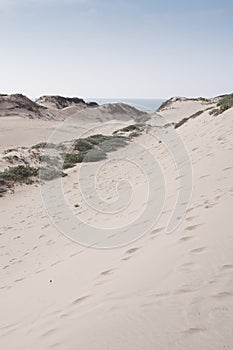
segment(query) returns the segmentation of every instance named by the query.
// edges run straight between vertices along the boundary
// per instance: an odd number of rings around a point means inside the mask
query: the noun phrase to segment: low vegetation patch
[[[212,115],[216,116],[223,113],[224,112],[229,109],[233,107],[233,94],[231,94],[221,97],[221,98],[217,104],[217,108],[213,109],[210,113]]]
[[[10,167],[2,172],[0,172],[0,179],[1,193],[3,193],[7,191],[7,189],[11,188],[16,183],[21,183],[30,184],[32,183],[34,178],[38,176],[38,169],[33,167],[21,165],[17,165],[19,166]]]
[[[41,180],[50,181],[54,179],[66,176],[68,175],[62,172],[62,171],[55,168],[46,167],[41,167],[40,170],[39,175]]]
[[[139,136],[145,129],[147,126],[146,124],[142,123],[139,123],[135,124],[129,125],[114,132],[113,135],[117,135],[127,133],[129,134],[127,135],[131,140],[131,138]]]
[[[184,124],[191,119],[194,119],[202,114],[205,110],[201,110],[188,117],[184,118],[177,123],[175,124],[175,128],[179,128],[180,127]]]
[[[84,138],[75,140],[74,142],[72,151],[69,153],[63,154],[64,163],[63,165],[63,169],[73,168],[76,164],[84,162],[96,162],[101,160],[106,159],[107,155],[106,153],[114,151],[118,149],[127,145],[128,138],[123,136],[113,135],[107,135],[97,134]]]
[[[76,164],[84,162],[96,162],[101,160],[106,159],[106,154],[104,151],[97,149],[90,149],[90,150],[83,152],[84,151],[77,153],[68,153],[64,155],[64,158],[63,169],[66,169],[74,167]]]
[[[77,163],[81,163],[83,161],[85,154],[85,152],[81,152],[77,154],[75,153],[68,153],[64,155],[64,158],[63,169],[66,169],[74,167]]]
[[[110,139],[105,141],[100,144],[99,143],[99,148],[104,152],[108,153],[109,152],[116,151],[118,149],[123,147],[127,145],[127,142],[125,138],[119,137],[113,137]]]
[[[167,109],[170,105],[171,107],[171,105],[173,101],[170,99],[168,100],[167,100],[160,105],[160,106],[157,110],[157,112],[159,112],[165,109],[166,107]]]
[[[201,97],[199,97],[198,96],[197,101],[206,102],[204,103],[208,103],[211,101],[207,98]]]
[[[83,152],[87,151],[93,148],[93,144],[89,141],[85,139],[79,139],[75,141],[74,146],[74,150],[79,150],[77,151]]]
[[[96,146],[100,146],[103,143],[107,141],[115,140],[118,139],[122,139],[126,140],[128,139],[123,136],[115,136],[115,134],[113,135],[107,135],[97,134],[86,138],[87,141],[91,144]]]
[[[46,142],[42,142],[32,146],[32,149],[38,149],[38,150],[46,148],[49,149],[63,149],[66,147],[61,143],[57,144]]]
[[[73,167],[77,164],[84,162],[95,162],[103,160],[107,158],[107,153],[118,150],[118,149],[126,146],[130,140],[129,137],[118,135],[107,135],[97,134],[85,138],[65,142],[58,144],[42,142],[35,145],[30,149],[25,148],[25,154],[21,151],[24,149],[20,146],[20,157],[16,154],[6,156],[5,159],[10,163],[24,162],[24,165],[11,166],[0,173],[0,196],[1,196],[16,184],[19,183],[31,184],[39,179],[47,181],[66,176],[68,175],[62,171]],[[132,134],[140,130],[139,126],[129,126],[126,130]],[[57,153],[52,151],[52,154],[43,154],[44,148],[56,149]],[[33,160],[34,167],[30,166],[26,163],[31,163]],[[70,149],[69,153],[65,153],[68,145]],[[18,149],[9,150],[9,152],[13,151],[18,152]],[[136,137],[136,135],[132,135],[132,137]],[[32,148],[35,151],[31,152]]]
[[[42,155],[40,156],[39,157],[39,161],[46,167],[52,167],[56,166],[55,167],[59,164],[60,160],[60,158],[56,156]]]
[[[47,147],[48,148],[54,148],[56,145],[52,143],[40,142],[42,143],[39,143],[35,145],[32,146],[32,149],[38,149]]]
[[[107,155],[106,154],[103,150],[95,149],[93,149],[85,153],[83,160],[85,162],[96,162],[101,160],[106,159]]]
[[[23,182],[30,177],[34,177],[38,175],[38,169],[33,167],[21,165],[20,165],[13,167],[9,167],[9,168],[0,173],[0,180],[10,181],[19,182]]]

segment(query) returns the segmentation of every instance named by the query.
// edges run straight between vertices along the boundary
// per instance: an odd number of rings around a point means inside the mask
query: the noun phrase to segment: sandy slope
[[[18,188],[15,194],[0,199],[0,257],[1,261],[0,304],[0,348],[6,350],[48,349],[69,350],[85,349],[90,350],[149,349],[174,350],[233,350],[232,326],[233,322],[233,261],[232,216],[233,194],[232,178],[233,174],[232,140],[233,124],[233,109],[217,117],[211,117],[206,113],[177,129],[187,148],[193,168],[193,193],[185,218],[177,230],[171,235],[165,235],[165,228],[177,197],[177,191],[180,185],[178,175],[165,147],[146,133],[137,139],[151,151],[162,166],[167,187],[166,200],[162,215],[156,225],[143,237],[130,245],[115,249],[101,250],[84,248],[64,237],[52,224],[45,212],[40,195],[40,187],[32,186]],[[70,175],[64,179],[64,192],[71,209],[85,220],[97,226],[104,222],[108,225],[125,224],[122,220],[134,220],[142,205],[147,205],[144,195],[147,183],[146,177],[131,164],[119,166],[111,162],[100,169],[96,186],[101,196],[108,201],[117,199],[110,180],[127,178],[131,180],[135,194],[126,217],[124,211],[106,217],[89,209],[81,198],[77,175],[78,168],[70,169]],[[91,173],[86,180],[93,182]],[[76,203],[81,206],[74,209]]]
[[[196,113],[197,112],[208,109],[213,108],[216,106],[217,99],[218,98],[207,101],[199,100],[200,99],[194,100],[183,98],[174,98],[172,99],[171,100],[171,104],[166,107],[167,108],[161,109],[158,113],[164,118],[168,121],[172,122],[176,122],[186,117],[188,117]]]
[[[54,121],[34,120],[30,120],[21,118],[13,117],[5,117],[0,120],[1,125],[0,130],[0,151],[12,148],[15,148],[23,146],[31,146],[43,141],[47,141],[48,138],[59,123]],[[11,131],[14,130],[14,132]]]
[[[30,147],[40,142],[47,142],[53,133],[58,129],[62,122],[56,121],[30,120],[21,118],[5,117],[0,120],[0,152],[8,149],[20,147]],[[92,125],[96,126],[96,123],[87,123],[83,124],[83,122],[78,120],[73,120],[73,123],[67,123],[67,128],[62,128],[59,137],[62,141],[70,140],[78,135],[77,128],[82,134],[87,129],[91,129]],[[133,123],[133,121],[129,119],[128,121],[116,121],[116,127],[112,129],[112,124],[110,130],[107,126],[105,129],[107,133],[112,132],[112,131],[125,126],[125,125]]]

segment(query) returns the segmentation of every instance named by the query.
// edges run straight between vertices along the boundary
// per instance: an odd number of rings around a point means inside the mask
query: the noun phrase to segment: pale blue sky
[[[70,96],[91,97],[166,98],[176,95],[191,96],[210,96],[233,92],[233,0],[162,0],[125,0],[0,0],[0,39],[1,43],[0,92],[21,92],[33,97],[45,94],[60,94]]]

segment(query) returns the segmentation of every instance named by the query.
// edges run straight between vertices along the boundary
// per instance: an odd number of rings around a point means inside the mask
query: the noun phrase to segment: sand
[[[6,350],[48,349],[69,350],[137,349],[188,350],[231,350],[233,346],[232,326],[233,322],[233,242],[232,235],[233,219],[232,215],[233,195],[233,159],[232,155],[233,109],[217,117],[209,116],[207,112],[183,125],[177,131],[184,143],[190,158],[193,174],[193,185],[192,196],[181,224],[172,234],[166,234],[166,228],[177,198],[180,180],[173,162],[164,145],[146,133],[137,138],[137,142],[147,147],[161,165],[166,183],[166,197],[161,216],[151,229],[135,242],[115,249],[101,249],[87,248],[66,238],[52,223],[44,208],[39,185],[23,186],[16,188],[15,193],[0,199],[0,259],[1,263],[0,294],[0,348]],[[97,226],[124,226],[128,220],[133,224],[142,207],[147,205],[147,177],[132,163],[126,165],[123,158],[123,164],[112,161],[107,164],[101,163],[96,186],[100,194],[109,204],[118,198],[110,180],[129,179],[134,187],[132,200],[127,208],[116,215],[98,213],[87,205],[82,197],[77,177],[79,166],[69,170],[69,176],[63,179],[65,197],[71,210],[85,221]],[[28,125],[37,125],[39,132],[32,137],[29,126],[23,139],[19,135],[20,126],[7,129],[7,121],[3,121],[5,138],[1,140],[1,149],[14,146],[29,145],[45,139],[54,127],[53,123],[30,121]],[[133,149],[130,145],[125,151],[119,150],[112,156],[131,154]],[[93,181],[91,172],[87,177],[87,183]],[[113,129],[108,125],[106,130],[110,133]]]

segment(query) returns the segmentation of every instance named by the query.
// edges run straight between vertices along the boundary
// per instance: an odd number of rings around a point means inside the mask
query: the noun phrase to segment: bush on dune
[[[1,195],[1,197],[3,193],[7,192],[7,189],[12,187],[16,183],[22,183],[29,184],[34,183],[33,178],[38,176],[38,169],[33,167],[21,165],[17,165],[19,166],[10,167],[2,172],[0,172],[0,180],[1,192],[0,190]]]
[[[217,108],[214,109],[209,113],[216,116],[221,114],[227,110],[233,107],[233,94],[231,94],[222,97],[217,104]]]
[[[65,154],[64,158],[63,169],[66,169],[74,167],[77,163],[81,163],[82,162],[85,155],[85,152],[81,152],[77,154],[75,153],[69,153]]]
[[[202,114],[205,110],[200,110],[193,114],[189,117],[184,118],[175,124],[175,128],[179,128],[180,127],[184,124],[191,119],[194,119]]]
[[[62,171],[57,169],[48,167],[49,168],[45,168],[41,167],[39,175],[41,180],[51,181],[51,180],[62,177],[67,176]]]
[[[139,132],[144,130],[146,126],[146,124],[140,123],[135,123],[137,124],[132,124],[120,129],[115,131],[113,134],[115,135],[119,133],[120,132],[130,132],[137,131]]]
[[[22,182],[29,178],[30,177],[34,177],[38,175],[38,169],[33,167],[21,165],[20,165],[13,167],[9,167],[9,168],[0,173],[0,180],[7,181]]]
[[[114,137],[110,139],[105,141],[100,144],[99,145],[100,149],[105,152],[109,152],[116,151],[118,149],[123,147],[127,145],[127,141],[125,139],[118,137]]]
[[[85,152],[73,153],[71,153],[65,154],[64,158],[63,169],[68,169],[74,167],[76,164],[84,162],[96,162],[101,160],[106,159],[106,153],[103,151],[99,149],[91,149]]]
[[[110,140],[113,136],[98,134],[94,135],[93,135],[86,138],[86,140],[92,144],[93,145],[98,145],[104,142],[105,141]]]
[[[93,149],[85,153],[83,160],[85,162],[96,162],[101,160],[106,159],[106,153],[104,151],[96,149]]]
[[[77,150],[81,152],[84,151],[84,152],[89,150],[93,148],[93,144],[92,144],[85,139],[79,139],[75,141],[74,146],[74,150]]]

